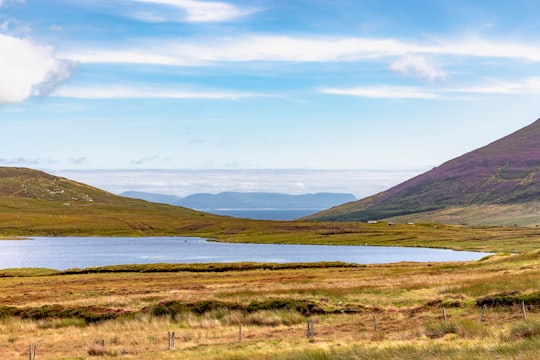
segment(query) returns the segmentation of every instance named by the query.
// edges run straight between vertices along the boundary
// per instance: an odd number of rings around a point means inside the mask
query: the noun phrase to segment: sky
[[[110,190],[144,189],[144,182],[161,182],[163,191],[183,195],[190,191],[251,190],[287,192],[341,190],[360,197],[385,188],[491,142],[535,121],[540,115],[540,2],[533,0],[223,0],[0,0],[0,166],[30,167],[73,178]],[[199,187],[186,186],[197,175]]]

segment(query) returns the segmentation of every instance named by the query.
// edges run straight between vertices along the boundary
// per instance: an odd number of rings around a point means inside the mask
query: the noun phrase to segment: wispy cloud
[[[412,87],[392,86],[381,85],[379,86],[344,88],[322,88],[318,91],[323,94],[340,95],[362,97],[367,98],[390,99],[437,99],[441,96],[435,93]]]
[[[516,81],[505,81],[492,79],[483,84],[448,89],[447,92],[454,92],[478,94],[540,94],[540,77],[531,77]]]
[[[24,4],[26,0],[0,0],[0,7],[9,5],[15,3],[19,3]]]
[[[142,158],[140,159],[132,160],[131,163],[137,165],[141,165],[151,163],[153,163],[160,159],[160,157],[156,155],[154,155],[154,156]]]
[[[407,55],[401,58],[400,58],[391,64],[390,68],[395,71],[399,72],[405,75],[412,75],[417,76],[431,80],[439,78],[445,79],[446,73],[426,58],[427,57],[416,55]]]
[[[258,96],[253,93],[228,91],[206,90],[182,90],[156,87],[118,86],[103,86],[73,87],[68,86],[57,89],[51,96],[84,99],[125,99],[150,98],[173,99],[213,99],[217,100],[222,99],[236,100],[236,99],[253,97]]]
[[[381,40],[346,38],[308,38],[285,36],[263,35],[242,35],[237,37],[185,40],[179,41],[175,39],[164,41],[150,41],[146,44],[139,45],[137,49],[90,49],[67,52],[62,56],[85,63],[125,63],[188,66],[200,66],[226,62],[270,61],[277,62],[321,62],[354,61],[365,59],[377,58],[383,56],[399,56],[408,52],[412,47],[393,40]],[[144,51],[138,50],[144,47]]]
[[[81,157],[77,158],[73,158],[69,159],[69,162],[72,164],[78,165],[87,163],[88,162],[88,158],[86,157]]]
[[[426,60],[425,56],[484,57],[489,58],[515,59],[540,62],[540,45],[535,43],[517,43],[477,39],[436,40],[429,43],[417,43],[391,39],[380,39],[345,37],[303,37],[257,34],[229,37],[186,39],[173,39],[162,41],[153,40],[143,41],[135,48],[112,49],[104,48],[94,48],[65,52],[64,57],[85,63],[123,63],[189,66],[215,65],[221,63],[258,61],[281,62],[352,62],[385,58],[395,58],[393,67],[399,71],[413,71],[423,76],[432,77],[443,77],[445,73]]]
[[[463,96],[487,94],[503,94],[507,95],[518,94],[540,94],[540,77],[532,77],[512,82],[492,79],[481,84],[458,87],[444,87],[430,88],[380,85],[374,86],[366,86],[337,88],[325,87],[318,89],[319,93],[335,95],[352,96],[368,98],[389,99],[454,99],[458,98],[463,99]]]
[[[0,34],[0,80],[0,103],[6,103],[21,102],[32,95],[45,95],[51,91],[61,82],[70,77],[72,69],[72,63],[68,61],[60,59],[56,57],[52,48],[47,46],[38,45],[27,39],[23,39],[6,35]]]
[[[18,157],[16,158],[0,158],[0,164],[11,166],[15,165],[18,166],[31,166],[50,165],[59,163],[58,161],[50,159],[38,158],[34,158]]]
[[[22,36],[26,36],[31,33],[31,27],[15,19],[7,19],[0,23],[0,33],[8,35],[15,36],[19,35]]]
[[[171,6],[183,12],[182,21],[193,22],[222,22],[231,21],[253,13],[255,9],[242,8],[232,4],[224,2],[210,1],[186,0],[130,0],[134,2],[170,7],[166,9],[155,8],[150,10],[146,9],[143,11],[133,13],[139,19],[151,22],[159,22],[172,21],[176,20],[177,15],[169,10]]]
[[[289,194],[303,194],[321,192],[339,192],[352,193],[359,198],[379,192],[399,183],[423,171],[423,169],[391,170],[282,170],[277,169],[261,170],[209,170],[66,170],[48,171],[54,174],[86,183],[116,193],[120,193],[124,191],[142,191],[183,196],[204,192],[217,193],[225,191],[234,191],[251,192],[255,191],[288,193]]]

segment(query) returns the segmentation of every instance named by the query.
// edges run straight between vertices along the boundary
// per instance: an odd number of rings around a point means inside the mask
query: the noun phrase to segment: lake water
[[[103,237],[35,237],[28,240],[0,240],[0,269],[11,268],[36,267],[63,270],[71,268],[83,268],[109,265],[159,263],[216,263],[239,262],[264,262],[279,263],[337,261],[362,264],[399,262],[405,261],[428,262],[457,261],[477,260],[488,253],[456,251],[440,249],[389,247],[357,246],[289,245],[240,244],[211,242],[204,239],[179,237],[152,237],[142,238],[120,237],[109,238]]]

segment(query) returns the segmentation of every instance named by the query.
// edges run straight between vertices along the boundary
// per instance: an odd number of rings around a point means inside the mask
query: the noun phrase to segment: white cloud
[[[25,2],[25,0],[0,0],[0,7],[10,5],[12,3],[19,3],[24,4]]]
[[[255,94],[229,91],[201,90],[182,90],[162,88],[123,86],[98,86],[76,87],[66,87],[59,88],[50,95],[54,96],[83,99],[117,99],[140,98],[184,99],[237,99],[257,96]]]
[[[36,158],[16,157],[18,158],[0,158],[0,164],[11,166],[32,166],[47,165],[51,165],[59,163],[58,161],[52,159]]]
[[[153,40],[141,41],[136,48],[107,49],[103,48],[76,50],[66,52],[65,57],[78,61],[90,63],[125,63],[188,66],[215,65],[224,62],[270,61],[275,62],[351,62],[384,58],[400,58],[393,63],[393,68],[398,71],[407,72],[430,78],[445,77],[445,72],[429,62],[425,57],[430,55],[464,57],[478,57],[540,61],[540,45],[533,43],[508,43],[479,39],[440,40],[431,44],[406,42],[393,39],[379,39],[344,37],[304,37],[264,35],[242,35],[234,37],[223,37],[188,39],[173,39],[162,41]]]
[[[231,4],[224,2],[189,0],[130,0],[136,2],[170,6],[177,8],[185,12],[185,21],[192,22],[219,22],[230,21],[248,15],[254,11],[253,9],[243,9]],[[171,16],[170,12],[149,11],[147,10],[134,15],[142,20],[155,22],[165,21]]]
[[[447,41],[431,47],[425,47],[425,53],[453,55],[458,56],[484,57],[493,58],[520,59],[531,61],[540,61],[540,47],[538,43],[530,42],[526,43],[508,42],[497,40],[492,40],[477,38],[470,38],[466,39],[457,39],[454,41]]]
[[[376,58],[383,56],[400,56],[417,47],[392,40],[382,40],[347,38],[335,38],[331,37],[317,38],[264,35],[245,35],[237,37],[185,40],[151,41],[139,44],[138,49],[90,49],[79,51],[66,52],[64,56],[80,62],[91,63],[125,63],[188,66],[196,66],[213,64],[224,62],[272,61],[279,62],[334,62],[355,61]],[[144,47],[144,51],[138,50]]]
[[[368,98],[391,99],[437,99],[441,96],[435,93],[426,91],[418,88],[408,87],[379,85],[381,86],[345,88],[322,88],[318,91],[323,94],[340,95],[362,97]]]
[[[540,77],[531,77],[518,81],[511,82],[498,80],[491,80],[484,84],[477,85],[458,88],[452,88],[445,91],[450,92],[468,93],[485,94],[540,94]]]
[[[0,23],[0,33],[7,34],[14,36],[18,35],[19,34],[23,36],[25,36],[31,33],[31,29],[28,25],[24,24],[17,20],[13,19],[8,19]]]
[[[446,73],[441,69],[440,69],[427,59],[423,56],[415,55],[407,55],[392,63],[390,67],[393,70],[401,73],[405,75],[414,75],[432,80],[439,78],[446,79]]]
[[[176,57],[167,50],[162,50],[162,53],[152,53],[149,45],[149,50],[145,51],[136,50],[112,50],[104,49],[86,50],[74,52],[68,52],[61,54],[62,57],[70,59],[77,62],[86,63],[109,63],[132,64],[141,64],[164,65],[168,66],[172,65],[179,66],[192,66],[197,64],[191,59],[184,59],[181,55]]]
[[[159,159],[159,156],[155,155],[154,156],[143,158],[131,161],[132,164],[139,165],[147,164],[148,163],[152,163]]]
[[[531,77],[518,81],[511,82],[493,79],[481,84],[461,87],[437,88],[426,90],[419,87],[389,86],[381,85],[366,87],[336,88],[320,88],[319,92],[325,94],[362,97],[367,98],[394,99],[466,99],[464,96],[472,95],[493,94],[501,94],[505,95],[520,94],[540,94],[540,77]]]
[[[194,193],[217,193],[225,191],[247,191],[278,192],[292,194],[303,194],[321,192],[338,192],[353,193],[358,199],[384,190],[424,171],[423,169],[353,170],[285,170],[281,169],[237,170],[90,170],[49,170],[47,172],[60,176],[65,177],[116,193],[120,193],[124,191],[142,191],[182,196],[186,196]]]
[[[0,103],[21,102],[32,95],[44,95],[51,91],[62,81],[68,78],[71,74],[71,63],[61,60],[56,57],[51,47],[38,45],[26,39],[22,39],[0,34],[0,54],[4,54],[0,57]]]

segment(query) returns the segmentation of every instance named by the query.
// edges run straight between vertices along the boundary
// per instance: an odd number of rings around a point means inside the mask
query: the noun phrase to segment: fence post
[[[168,335],[168,350],[170,350],[174,348],[175,338],[175,332],[170,332],[169,330]]]
[[[445,322],[447,322],[447,316],[445,308],[443,306],[442,311],[443,317]]]
[[[522,312],[523,320],[527,320],[527,311],[523,300],[521,303],[521,308]]]
[[[314,337],[314,321],[312,320],[308,320],[307,325],[307,335],[308,339],[312,340]]]
[[[239,327],[238,336],[238,341],[241,342],[242,342],[242,326],[240,323]]]
[[[29,360],[35,360],[37,355],[37,344],[33,344],[29,345]]]
[[[482,310],[479,318],[478,323],[481,323],[483,321],[483,317],[485,312],[487,308],[487,305],[484,304],[482,308]]]

